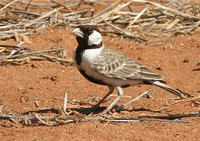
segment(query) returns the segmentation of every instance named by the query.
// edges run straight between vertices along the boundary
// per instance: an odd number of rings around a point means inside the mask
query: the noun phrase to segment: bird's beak
[[[76,28],[72,31],[73,33],[74,34],[79,37],[83,38],[83,32],[79,29],[81,28]]]

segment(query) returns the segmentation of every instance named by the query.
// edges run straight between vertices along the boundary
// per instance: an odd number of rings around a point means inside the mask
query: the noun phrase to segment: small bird
[[[73,59],[76,66],[80,72],[85,78],[94,83],[102,85],[107,85],[109,88],[109,92],[98,102],[97,106],[99,106],[116,88],[118,92],[117,98],[102,112],[105,114],[113,108],[118,101],[119,101],[123,94],[122,88],[134,85],[145,84],[157,86],[166,90],[182,98],[185,98],[185,94],[180,91],[174,89],[168,85],[164,84],[163,77],[153,72],[146,67],[136,62],[130,58],[115,50],[107,47],[103,45],[102,40],[102,36],[99,30],[96,25],[92,24],[83,24],[76,27],[73,31],[76,37],[77,43],[78,41],[78,46],[75,51]]]

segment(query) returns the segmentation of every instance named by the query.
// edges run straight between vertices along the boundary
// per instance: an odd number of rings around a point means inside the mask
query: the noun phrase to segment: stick
[[[115,7],[123,0],[119,0],[113,4],[100,12],[93,16],[93,20],[94,19],[110,11],[114,9],[114,7]]]
[[[15,37],[15,35],[13,34],[10,35],[0,36],[0,39],[7,39]],[[36,34],[31,32],[27,32],[25,33],[20,33],[19,36],[23,36],[27,35]]]
[[[37,13],[27,11],[17,10],[12,10],[11,12],[19,14],[23,14],[30,15],[38,17],[42,15]]]
[[[166,7],[156,3],[150,1],[142,0],[133,0],[133,2],[145,3],[148,4],[156,6],[165,10],[167,10],[176,14],[177,15],[188,18],[193,19],[200,20],[200,18],[186,14],[176,10]]]
[[[51,0],[51,2],[58,4],[58,5],[63,7],[69,11],[69,12],[73,12],[71,8],[60,3],[54,0]]]
[[[129,27],[131,26],[144,14],[148,9],[149,8],[144,8],[135,18],[132,22],[130,22],[127,28],[131,28]]]
[[[33,20],[29,23],[25,24],[24,27],[26,27],[26,28],[31,26],[32,25],[36,23],[44,18],[45,18],[57,12],[62,9],[64,8],[62,7],[60,7],[60,8],[52,10],[53,11],[48,12]]]
[[[20,48],[23,49],[21,48],[26,49],[28,48],[26,47],[14,46],[10,45],[6,45],[0,44],[0,47],[10,48],[14,49],[18,49]]]
[[[10,58],[10,59],[13,58],[22,57],[32,55],[43,53],[47,53],[51,52],[60,51],[64,49],[62,48],[58,48],[50,50],[38,51],[34,51],[27,53],[14,55],[10,56],[11,55],[5,56],[0,56],[0,61],[2,61],[2,60]]]
[[[172,120],[185,118],[192,117],[200,117],[200,112],[194,112],[186,114],[185,113],[171,114],[167,114],[152,116],[140,116],[142,117],[145,118],[143,117],[148,118],[152,118],[165,119]]]
[[[20,24],[14,24],[4,25],[0,26],[0,29],[4,29],[11,28],[16,29],[17,26],[23,26],[25,24],[22,23],[18,23]]]
[[[139,119],[136,118],[134,119],[108,119],[104,121],[108,122],[137,122],[152,121],[167,122],[183,123],[190,123],[188,121],[178,120],[170,120],[164,119],[150,118],[137,118]],[[101,120],[103,121],[105,120]]]
[[[31,4],[32,0],[29,0],[29,2],[24,11],[27,11],[29,7]]]
[[[28,115],[24,115],[20,116],[21,115],[16,115],[0,113],[0,119],[6,119],[10,120],[11,119],[15,119],[15,121],[19,120],[24,122],[29,125],[35,123],[35,121],[40,121],[41,124],[51,126],[55,125],[59,125],[61,123],[63,124],[75,122],[82,122],[86,121],[99,122],[99,121],[104,122],[133,122],[152,121],[166,122],[185,123],[189,123],[188,121],[178,120],[176,119],[191,117],[200,117],[200,112],[192,112],[194,113],[182,114],[176,114],[156,116],[142,117],[137,118],[133,118],[125,119],[127,118],[111,119],[106,119],[106,117],[102,118],[103,117],[92,117],[88,116],[84,118],[82,118],[76,114],[72,113],[72,115],[66,115],[46,116],[42,116],[38,114],[34,114],[33,116]],[[52,121],[50,125],[47,121]],[[29,114],[28,112],[27,114]],[[46,121],[44,121],[45,119]],[[17,123],[19,123],[18,121]]]
[[[1,7],[0,12],[2,11],[11,5],[17,2],[18,1],[22,1],[20,0],[16,0],[12,1],[6,5],[2,8]]]
[[[115,111],[119,111],[123,109],[132,103],[139,100],[141,98],[149,93],[149,91],[145,91],[145,92],[141,94],[137,97],[130,101],[126,103],[121,105],[122,106],[117,107]]]
[[[96,10],[92,9],[85,9],[83,10],[70,13],[64,14],[65,17],[76,15],[81,14],[85,14],[89,12],[94,12]]]
[[[130,33],[129,32],[124,30],[119,27],[116,26],[112,24],[107,22],[106,20],[105,23],[109,25],[115,29],[116,29],[121,32],[122,32],[122,34],[124,37],[131,38],[136,40],[143,41],[147,42],[147,40],[140,37],[135,36]]]
[[[1,30],[0,35],[3,34],[13,34],[15,32],[24,32],[28,30],[25,29],[13,29],[15,30],[2,31]]]
[[[37,2],[32,2],[32,0],[30,4],[30,0],[28,3],[27,0],[21,0],[22,3],[31,5],[31,6],[43,8],[44,10],[44,8],[49,9],[53,7],[52,5],[47,5],[45,2],[44,4]]]
[[[67,99],[68,95],[67,94],[67,90],[65,93],[63,108],[64,114],[67,115],[66,111],[67,107]]]
[[[52,125],[46,122],[40,118],[42,116],[38,114],[35,114],[36,119],[37,119],[44,125],[45,125],[51,126]]]

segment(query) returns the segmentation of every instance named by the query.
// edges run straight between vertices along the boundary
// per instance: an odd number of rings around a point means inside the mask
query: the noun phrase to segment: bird
[[[123,92],[122,88],[125,88],[129,86],[133,86],[143,84],[153,85],[164,89],[184,99],[187,96],[183,92],[175,89],[167,85],[162,76],[152,71],[147,67],[142,65],[130,58],[126,56],[122,53],[112,48],[105,46],[102,41],[102,36],[100,31],[97,26],[98,25],[87,23],[89,24],[83,24],[79,25],[72,31],[76,38],[78,45],[74,52],[73,59],[75,65],[81,74],[88,80],[94,83],[108,86],[109,92],[98,102],[96,106],[98,106],[105,101],[107,97],[113,93],[114,89],[117,89],[118,95],[114,101],[101,113],[104,114],[108,113],[116,104],[121,98],[124,93]]]

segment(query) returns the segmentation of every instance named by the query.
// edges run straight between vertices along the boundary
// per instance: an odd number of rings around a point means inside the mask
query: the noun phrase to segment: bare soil
[[[99,99],[103,97],[109,89],[104,86],[94,84],[86,80],[78,71],[74,66],[65,66],[57,63],[46,61],[31,61],[23,65],[15,65],[0,66],[0,106],[4,105],[3,112],[9,113],[22,114],[37,108],[35,102],[39,103],[39,108],[61,107],[63,104],[63,100],[57,100],[54,98],[63,98],[67,89],[69,100],[76,99],[81,101],[92,96],[98,95]],[[197,141],[200,137],[200,117],[183,118],[190,123],[176,123],[152,121],[138,122],[111,123],[89,122],[80,122],[51,127],[47,126],[25,126],[14,124],[9,124],[4,120],[0,120],[0,138],[2,141],[15,140],[45,140],[56,140],[60,141],[65,140],[77,140],[88,141],[113,140],[111,141],[132,140],[144,141],[153,140],[168,140]],[[166,82],[171,86],[179,89],[190,94],[195,97],[200,95],[200,65],[200,33],[190,35],[181,35],[170,38],[167,41],[159,43],[140,43],[133,40],[104,34],[103,41],[106,46],[113,48],[122,52],[136,61],[150,68],[156,72],[164,76]],[[146,90],[153,89],[155,94],[150,98],[143,98],[129,106],[126,110],[120,112],[113,115],[113,117],[126,117],[128,118],[164,114],[188,113],[200,111],[200,106],[191,101],[178,102],[177,104],[172,104],[175,100],[170,100],[176,96],[162,89],[152,86],[141,85],[127,88],[124,89],[125,96],[135,97]],[[67,55],[71,58],[77,45],[75,38],[72,33],[72,29],[64,28],[49,27],[35,35],[31,35],[27,36],[30,42],[29,44],[24,44],[24,46],[29,46],[35,50],[42,50],[49,49],[58,42],[64,46],[67,51]],[[67,108],[90,108],[91,106],[87,105],[77,106],[69,103]],[[4,44],[16,45],[16,42],[13,38],[8,40],[3,40]],[[130,97],[125,97],[116,105],[119,105],[130,100]],[[115,96],[101,106],[108,106]],[[40,100],[35,100],[35,98],[43,98]],[[161,110],[166,107],[168,110]],[[54,78],[52,79],[42,79],[44,78]],[[162,38],[156,37],[157,40]]]

